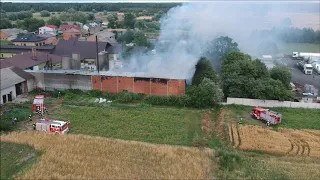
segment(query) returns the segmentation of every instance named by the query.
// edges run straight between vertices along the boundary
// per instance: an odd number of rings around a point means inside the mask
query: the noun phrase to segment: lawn
[[[40,16],[40,12],[35,12],[37,13],[33,13],[33,17],[39,19],[43,19],[45,21],[49,20],[50,18],[56,16],[54,17],[59,17],[59,15],[56,11],[55,14],[51,14],[53,12],[50,12],[50,15],[49,17],[42,17]]]
[[[14,176],[22,172],[32,165],[40,154],[40,152],[35,150],[32,146],[28,145],[6,142],[0,141],[1,147],[1,167],[0,165],[1,173],[0,178],[1,180],[10,179],[14,179]]]
[[[140,141],[161,144],[182,145],[191,146],[195,139],[203,136],[201,128],[202,119],[204,115],[204,111],[198,110],[192,110],[172,108],[157,108],[153,107],[143,108],[129,107],[125,108],[105,107],[70,106],[69,106],[65,105],[52,112],[52,119],[71,120],[71,125],[70,132],[76,134],[83,134],[128,140]]]
[[[14,44],[10,41],[6,40],[0,40],[0,45],[11,45]]]
[[[320,110],[316,109],[312,109],[292,108],[268,108],[270,109],[277,112],[281,113],[283,117],[283,121],[282,122],[278,127],[288,128],[299,129],[313,129],[320,130]],[[252,107],[246,106],[229,106],[233,113],[233,115],[237,120],[241,118],[242,116],[244,124],[249,124],[260,125],[263,123],[252,118],[251,118],[250,114]]]
[[[309,52],[320,53],[320,44],[302,43],[286,43],[288,44],[279,45],[279,51],[285,54],[292,54],[292,52]]]

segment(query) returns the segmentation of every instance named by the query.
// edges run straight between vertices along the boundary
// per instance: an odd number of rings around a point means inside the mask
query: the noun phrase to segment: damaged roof
[[[16,37],[18,38],[12,40],[12,42],[37,42],[46,40],[46,38],[40,37],[32,33],[30,33],[20,36]]]

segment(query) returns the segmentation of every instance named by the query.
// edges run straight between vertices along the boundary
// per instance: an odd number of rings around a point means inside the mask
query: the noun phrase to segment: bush
[[[40,16],[43,17],[49,17],[50,16],[50,12],[45,10],[44,10],[40,12]]]
[[[188,95],[180,96],[160,96],[150,95],[152,96],[147,96],[144,100],[144,102],[153,105],[158,105],[179,106],[189,106],[190,104],[190,97]]]
[[[236,153],[223,150],[219,150],[217,155],[219,158],[219,163],[222,169],[228,170],[231,171],[235,169],[237,164],[241,164],[241,159],[240,155]]]
[[[13,127],[11,123],[11,121],[1,121],[0,126],[0,131],[10,131],[14,128]]]
[[[119,102],[122,103],[129,103],[134,101],[138,101],[143,99],[145,95],[140,93],[141,94],[138,94],[126,91],[125,89],[123,92],[122,90],[122,92],[115,95],[115,99]]]
[[[19,106],[14,108],[13,108],[6,112],[4,114],[1,118],[1,120],[9,121],[11,124],[11,121],[13,118],[17,118],[17,121],[20,121],[27,120],[30,114],[32,114],[32,112],[31,107],[25,106]]]
[[[97,98],[102,97],[102,91],[98,90],[90,90],[89,93],[90,96]]]

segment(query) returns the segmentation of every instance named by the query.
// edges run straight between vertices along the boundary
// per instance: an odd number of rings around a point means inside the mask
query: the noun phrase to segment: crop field
[[[229,138],[232,143],[240,142],[239,149],[246,150],[256,150],[274,154],[290,155],[299,156],[303,156],[320,157],[320,137],[319,135],[320,131],[312,131],[296,130],[280,128],[278,132],[273,130],[256,126],[247,125],[243,126],[239,126],[238,129],[233,125],[230,125],[229,128],[231,132],[239,131],[239,141],[231,137]]]
[[[288,43],[286,44],[280,44],[279,47],[279,51],[285,54],[292,54],[292,52],[309,52],[320,53],[320,44],[302,43]]]
[[[62,120],[69,120],[71,123],[71,134],[82,134],[127,140],[133,140],[161,144],[182,145],[191,146],[195,137],[203,137],[201,126],[204,114],[204,110],[194,110],[171,108],[159,108],[151,107],[147,108],[127,107],[99,107],[73,106],[64,105],[49,112],[50,118]]]
[[[1,137],[1,141],[7,141],[32,145],[37,149],[45,151],[40,160],[32,168],[17,179],[111,179],[207,179],[213,176],[211,173],[215,168],[212,163],[213,151],[209,149],[200,149],[188,147],[176,147],[165,145],[156,145],[139,142],[116,140],[98,137],[93,137],[81,135],[73,135],[61,136],[49,135],[38,132],[32,132],[28,132],[12,133]]]

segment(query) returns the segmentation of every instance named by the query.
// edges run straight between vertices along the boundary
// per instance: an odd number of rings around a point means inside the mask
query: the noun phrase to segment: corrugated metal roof
[[[26,80],[15,73],[9,68],[5,68],[0,70],[1,72],[1,90],[2,90],[9,87],[14,86],[14,85],[25,81]]]

